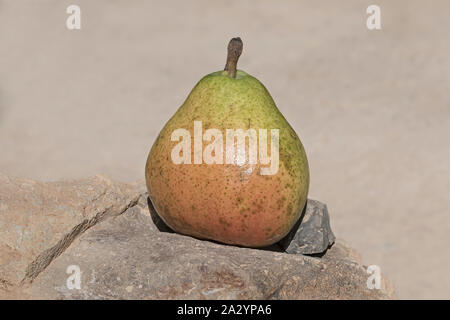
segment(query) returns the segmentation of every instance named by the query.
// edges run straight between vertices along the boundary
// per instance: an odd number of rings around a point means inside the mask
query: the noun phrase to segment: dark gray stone
[[[335,237],[330,226],[330,219],[326,205],[318,201],[314,200],[308,199],[306,206],[300,219],[294,226],[288,235],[277,243],[288,253],[295,254],[319,255],[324,253],[335,241]]]

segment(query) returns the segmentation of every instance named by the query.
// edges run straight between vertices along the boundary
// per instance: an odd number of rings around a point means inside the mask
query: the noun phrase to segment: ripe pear
[[[277,242],[287,234],[298,220],[306,203],[309,185],[309,168],[304,148],[296,133],[281,113],[267,90],[260,81],[243,71],[235,69],[242,50],[241,38],[233,38],[228,45],[228,54],[225,70],[215,72],[205,76],[198,82],[182,105],[163,128],[153,145],[148,156],[145,170],[146,182],[150,198],[158,214],[167,225],[177,232],[202,239],[207,239],[229,244],[252,247],[264,247]],[[232,162],[226,160],[231,149],[225,149],[225,141],[227,129],[255,130],[261,142],[261,129],[267,129],[267,151],[275,162],[276,155],[269,145],[276,145],[276,139],[270,141],[272,129],[278,129],[279,135],[278,150],[279,164],[273,174],[262,174],[264,168],[268,168],[267,160],[264,165],[259,157],[257,163],[249,161],[250,139],[245,139],[245,163],[240,152],[231,153]],[[214,139],[206,135],[207,129],[216,129]],[[223,152],[211,147],[215,142],[224,146]],[[204,157],[208,150],[215,159],[212,163]],[[232,139],[230,145],[238,150],[237,139]],[[180,142],[183,138],[173,132],[184,132],[186,141]],[[179,159],[174,161],[174,153]],[[199,123],[202,131],[198,133]],[[197,133],[194,128],[197,123]],[[180,158],[186,160],[180,163]]]

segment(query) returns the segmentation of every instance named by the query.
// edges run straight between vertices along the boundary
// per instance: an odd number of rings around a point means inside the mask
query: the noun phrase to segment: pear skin
[[[306,203],[309,185],[309,169],[305,150],[298,136],[278,109],[270,94],[260,81],[241,70],[235,68],[240,51],[230,52],[230,42],[226,70],[212,73],[202,78],[193,89],[185,101],[160,132],[149,153],[145,169],[146,182],[150,198],[158,214],[167,225],[179,233],[202,239],[207,239],[229,244],[253,247],[264,247],[277,242],[287,234],[298,220]],[[246,163],[226,163],[225,137],[227,129],[255,130],[258,134],[259,129],[279,129],[279,165],[275,174],[261,174],[261,168],[267,168],[268,164],[250,162],[248,153],[250,146],[246,146]],[[203,135],[207,129],[216,129],[223,133],[223,163],[193,163],[203,155],[195,154],[194,147],[195,142],[194,121],[201,122]],[[191,163],[174,163],[171,152],[181,141],[172,141],[172,133],[181,127],[190,133],[190,150],[184,150]],[[202,153],[212,141],[202,141]]]

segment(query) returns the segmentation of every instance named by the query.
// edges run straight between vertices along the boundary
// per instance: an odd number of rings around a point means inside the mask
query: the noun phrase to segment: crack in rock
[[[43,251],[40,255],[27,266],[25,275],[20,284],[29,284],[43,271],[49,266],[51,262],[64,252],[76,238],[93,226],[111,217],[118,216],[122,214],[131,208],[137,205],[141,197],[146,194],[139,194],[139,195],[128,201],[125,205],[115,208],[115,206],[111,206],[99,212],[91,219],[86,219],[71,229],[71,231],[65,235],[52,247]]]

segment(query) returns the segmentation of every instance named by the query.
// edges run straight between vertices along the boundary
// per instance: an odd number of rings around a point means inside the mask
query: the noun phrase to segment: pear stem
[[[243,44],[242,40],[238,37],[231,39],[228,45],[228,51],[226,65],[224,69],[229,74],[227,75],[233,78],[236,78],[237,63],[243,49]]]

